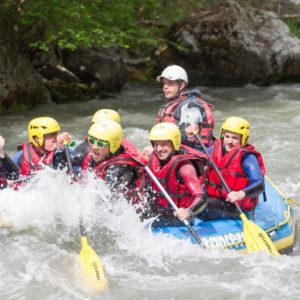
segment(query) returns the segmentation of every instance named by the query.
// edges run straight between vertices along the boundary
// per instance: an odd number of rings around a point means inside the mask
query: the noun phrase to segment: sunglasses
[[[89,143],[92,145],[96,145],[101,148],[103,148],[110,143],[106,141],[102,141],[94,138],[90,136],[89,139]]]

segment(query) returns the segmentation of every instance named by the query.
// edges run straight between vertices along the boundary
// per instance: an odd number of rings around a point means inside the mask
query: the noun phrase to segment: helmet
[[[95,138],[105,141],[109,142],[110,147],[110,151],[112,154],[116,152],[119,148],[121,145],[123,135],[123,131],[121,127],[117,122],[110,120],[104,120],[99,123],[93,123],[88,132],[89,135]]]
[[[159,123],[154,126],[151,130],[150,132],[149,139],[150,141],[169,140],[171,141],[175,150],[178,151],[180,147],[181,141],[181,134],[179,129],[177,125],[173,124],[174,123],[162,122],[164,123]]]
[[[92,120],[92,124],[101,122],[103,120],[109,119],[107,120],[112,120],[120,124],[121,123],[121,119],[119,114],[117,111],[110,109],[100,109],[94,114]]]
[[[248,121],[242,118],[233,116],[234,117],[230,117],[225,120],[221,127],[221,139],[223,136],[224,131],[229,131],[243,135],[242,136],[242,138],[241,143],[243,147],[246,143],[248,139],[250,132],[250,125]]]
[[[188,77],[186,71],[181,67],[177,65],[171,65],[164,69],[160,76],[157,76],[157,81],[161,81],[163,77],[164,78],[171,80],[181,80],[185,82],[187,85],[188,81]]]
[[[50,117],[40,117],[31,120],[28,125],[28,133],[30,142],[35,146],[40,147],[42,147],[44,139],[45,134],[58,132],[60,129],[58,122],[54,119]],[[37,141],[33,138],[37,136]]]

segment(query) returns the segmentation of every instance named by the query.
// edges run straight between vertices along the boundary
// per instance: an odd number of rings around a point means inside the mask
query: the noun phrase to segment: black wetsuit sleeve
[[[67,166],[67,162],[66,155],[64,150],[56,150],[55,154],[54,152],[52,167],[55,169],[59,169],[61,170],[63,169]]]
[[[84,158],[87,154],[88,152],[88,145],[86,141],[84,141],[75,148],[74,152],[77,158],[78,157]]]
[[[11,160],[7,154],[6,153],[4,158],[0,158],[0,170],[4,177],[10,180],[15,180],[18,178],[19,174],[19,169],[17,165]]]

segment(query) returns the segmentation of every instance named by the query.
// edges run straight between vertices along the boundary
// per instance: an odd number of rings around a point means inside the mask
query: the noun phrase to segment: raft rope
[[[296,205],[296,206],[300,207],[300,202],[292,198],[285,195],[267,176],[265,176],[270,183],[273,187],[281,196],[285,198],[285,200],[288,204],[292,204],[291,203]]]
[[[300,202],[295,200],[290,197],[287,197],[286,200],[289,204],[290,203],[294,204],[299,207],[300,207]]]

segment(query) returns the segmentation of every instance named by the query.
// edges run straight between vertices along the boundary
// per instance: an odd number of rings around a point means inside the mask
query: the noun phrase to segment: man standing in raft
[[[196,149],[201,150],[201,146],[197,142],[194,136],[193,131],[195,130],[195,126],[201,126],[201,137],[204,145],[208,147],[212,145],[214,140],[213,134],[214,122],[214,117],[212,112],[211,105],[206,102],[201,98],[201,94],[199,90],[187,90],[186,88],[188,84],[188,76],[185,70],[181,67],[177,65],[171,65],[164,69],[162,73],[157,77],[157,81],[162,82],[162,88],[165,98],[165,103],[159,111],[156,117],[157,122],[169,122],[174,123],[180,127],[182,143]]]

